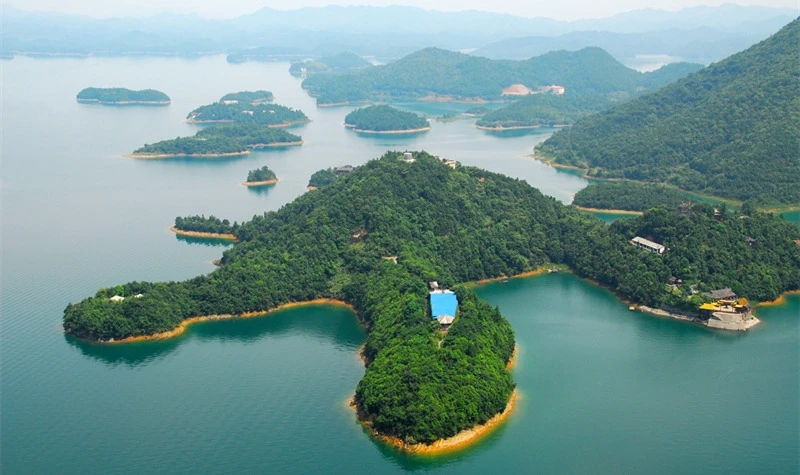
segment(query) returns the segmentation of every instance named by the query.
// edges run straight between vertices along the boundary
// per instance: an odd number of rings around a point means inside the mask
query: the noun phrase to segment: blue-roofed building
[[[455,317],[458,305],[456,294],[450,290],[436,290],[430,292],[430,301],[432,318],[436,319],[441,316],[446,316]]]

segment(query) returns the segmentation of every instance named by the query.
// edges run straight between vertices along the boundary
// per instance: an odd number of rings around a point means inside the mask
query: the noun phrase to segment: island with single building
[[[261,168],[249,171],[246,180],[242,185],[249,187],[254,187],[274,185],[278,182],[278,178],[275,173],[266,166],[261,167]]]
[[[249,102],[239,102],[236,98],[224,101],[202,106],[190,112],[187,116],[188,121],[194,123],[236,123],[266,125],[272,127],[287,127],[309,122],[308,118],[302,111],[277,104],[256,101],[255,103]]]
[[[169,96],[162,92],[153,89],[137,90],[132,90],[124,88],[100,88],[90,87],[82,90],[76,96],[77,101],[81,103],[92,103],[110,105],[169,105],[171,101]]]
[[[800,286],[800,226],[744,205],[740,211],[716,210],[710,205],[695,203],[675,209],[654,208],[637,217],[608,224],[542,193],[521,180],[470,166],[451,166],[425,152],[390,151],[379,158],[351,168],[314,193],[305,193],[276,211],[265,212],[242,224],[193,219],[174,223],[181,229],[232,234],[238,242],[224,252],[218,269],[185,281],[155,283],[138,281],[98,290],[95,295],[66,307],[62,325],[69,335],[96,342],[120,342],[176,336],[194,321],[255,316],[301,302],[341,302],[352,307],[369,334],[361,352],[367,367],[352,399],[359,418],[374,435],[407,451],[424,453],[453,447],[444,441],[473,440],[474,428],[490,426],[512,410],[516,385],[508,369],[515,347],[514,331],[498,309],[478,297],[465,284],[558,266],[606,287],[628,302],[656,309],[693,309],[702,318],[721,312],[743,319],[745,305],[741,295],[754,302],[771,300]],[[703,294],[728,287],[737,294],[735,301],[713,298]]]
[[[390,134],[423,132],[430,130],[430,125],[426,119],[414,113],[399,110],[387,105],[373,105],[351,111],[345,118],[345,127],[351,128],[356,132],[376,134]]]
[[[264,125],[249,123],[236,123],[213,125],[200,130],[193,137],[180,137],[151,144],[146,144],[127,156],[131,158],[150,159],[158,159],[176,157],[202,157],[209,158],[250,154],[254,150],[269,147],[282,147],[302,145],[302,138],[283,130]]]
[[[221,97],[219,101],[223,105],[243,103],[244,104],[258,105],[268,103],[274,101],[274,96],[272,92],[264,90],[258,90],[254,91],[241,91],[227,94]]]

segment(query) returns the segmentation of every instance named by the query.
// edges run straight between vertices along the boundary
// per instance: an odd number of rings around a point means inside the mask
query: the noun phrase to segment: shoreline
[[[423,132],[431,130],[430,126],[414,129],[398,130],[378,131],[362,129],[355,128],[353,125],[345,124],[345,127],[353,130],[354,132],[368,134],[399,134],[414,133]]]
[[[277,142],[266,144],[258,144],[249,146],[254,150],[267,147],[275,147],[296,146],[300,146],[304,144],[304,141],[300,140],[301,141],[287,142]]]
[[[236,121],[232,119],[206,120],[197,120],[188,118],[184,120],[184,123],[195,124],[201,124],[199,125],[208,124],[233,123]],[[290,122],[286,122],[277,124],[260,124],[266,126],[269,128],[283,128],[290,127],[295,125],[304,124],[311,122],[310,118],[305,120],[302,120]]]
[[[584,207],[573,204],[571,205],[580,210],[595,213],[607,213],[622,214],[639,215],[643,215],[643,212],[639,211],[635,211],[618,209],[605,209]]]
[[[464,430],[450,437],[437,440],[430,444],[408,444],[396,437],[381,434],[374,430],[369,422],[361,419],[358,409],[353,396],[348,401],[348,406],[356,412],[358,422],[369,431],[371,436],[408,454],[419,455],[438,455],[460,451],[478,442],[492,433],[506,422],[515,409],[519,394],[519,390],[515,388],[511,394],[504,410],[483,423]]]
[[[228,157],[246,155],[251,153],[250,149],[238,152],[221,153],[211,154],[157,154],[135,153],[121,155],[125,158],[142,159],[158,159],[182,157],[207,158]]]
[[[476,124],[475,127],[480,130],[495,131],[521,130],[535,129],[542,128],[542,125],[530,126],[514,126],[510,127],[498,126],[481,126]]]
[[[250,187],[255,187],[273,185],[277,183],[279,181],[277,177],[276,178],[268,180],[254,182],[250,182],[246,181],[242,183],[243,186]]]
[[[536,269],[509,276],[502,276],[464,283],[465,287],[471,288],[495,282],[513,279],[532,277],[538,276],[549,272],[553,268],[558,268],[559,270],[563,270],[561,266],[562,265],[553,264],[549,265],[541,266]]]
[[[188,237],[203,238],[220,239],[225,240],[238,241],[235,235],[231,234],[205,232],[181,230],[172,225],[169,229],[175,234]]]
[[[77,102],[82,103],[90,104],[113,105],[162,105],[164,106],[172,104],[170,100],[164,101],[104,101],[97,99],[77,99],[76,97]]]
[[[279,311],[302,306],[315,305],[326,305],[353,309],[353,307],[345,302],[333,299],[322,298],[299,302],[292,302],[280,305],[271,309],[263,311],[246,312],[239,314],[221,314],[186,318],[177,327],[172,330],[149,335],[144,335],[128,337],[120,340],[107,340],[93,341],[93,343],[106,344],[119,344],[155,340],[169,339],[180,335],[185,331],[187,327],[195,323],[207,321],[222,320],[227,320],[239,318],[251,318],[264,316]]]

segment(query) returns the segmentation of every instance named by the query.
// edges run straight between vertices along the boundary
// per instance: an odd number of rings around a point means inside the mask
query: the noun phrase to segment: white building
[[[665,252],[666,248],[662,245],[644,238],[637,236],[630,240],[630,243],[633,245],[661,255]]]

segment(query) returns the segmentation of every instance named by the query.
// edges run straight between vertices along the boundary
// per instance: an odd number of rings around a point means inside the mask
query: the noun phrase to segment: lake
[[[478,294],[500,308],[515,328],[521,351],[513,373],[522,395],[517,411],[502,428],[465,452],[434,458],[408,457],[370,439],[346,404],[364,370],[356,352],[367,335],[347,309],[318,306],[289,309],[264,318],[196,324],[173,340],[113,346],[92,345],[63,335],[61,324],[64,306],[93,294],[98,288],[134,280],[180,280],[211,271],[227,244],[178,238],[167,229],[177,215],[207,214],[241,221],[283,205],[304,192],[310,173],[331,166],[363,163],[389,150],[422,150],[520,178],[565,202],[587,182],[523,156],[553,131],[544,130],[500,136],[476,130],[471,119],[434,123],[431,132],[409,136],[363,137],[343,128],[343,118],[353,107],[317,108],[284,63],[228,64],[223,57],[43,59],[19,57],[2,62],[2,255],[0,440],[2,473],[254,472],[293,473],[493,472],[798,473],[799,296],[791,296],[786,305],[759,309],[764,324],[745,335],[726,334],[633,313],[608,292],[566,273],[486,285]],[[183,122],[189,111],[230,91],[270,89],[280,104],[302,109],[313,121],[292,131],[305,139],[303,147],[265,151],[234,159],[141,161],[121,157],[143,144],[194,133],[199,127]],[[87,86],[161,89],[173,98],[170,107],[113,107],[76,103],[75,94]],[[278,185],[254,191],[241,186],[249,170],[268,165],[280,178]],[[408,104],[407,108],[434,115],[453,113],[469,106],[454,104]]]

